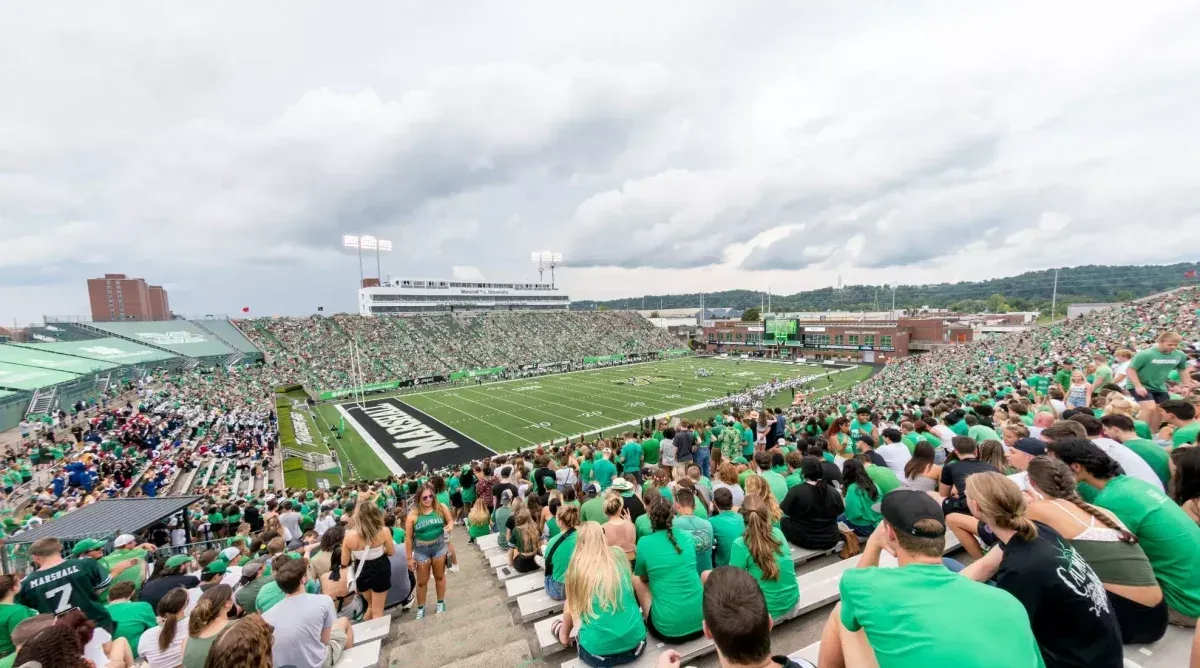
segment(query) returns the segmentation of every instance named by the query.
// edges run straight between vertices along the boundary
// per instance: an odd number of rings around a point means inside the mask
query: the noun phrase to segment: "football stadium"
[[[1200,668],[1200,242],[1199,3],[643,3],[413,2],[123,3],[7,2],[0,31],[0,350],[0,668]]]

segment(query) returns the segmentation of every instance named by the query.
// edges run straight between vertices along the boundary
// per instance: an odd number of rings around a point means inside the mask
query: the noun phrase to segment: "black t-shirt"
[[[784,516],[781,521],[781,528],[789,542],[806,549],[827,549],[835,546],[841,536],[838,527],[837,518],[845,509],[842,498],[833,487],[826,485],[822,488],[806,482],[792,487],[780,504]]]
[[[874,450],[870,450],[865,453],[870,459],[872,464],[878,466],[887,467],[887,462],[879,453]]]
[[[492,493],[497,501],[498,506],[502,501],[503,492],[507,490],[511,492],[511,498],[517,498],[518,494],[518,490],[516,486],[510,483],[495,483],[492,488]]]
[[[822,459],[822,478],[825,483],[831,485],[836,482],[840,486],[843,481],[841,471],[835,463]]]
[[[545,467],[534,470],[534,482],[537,494],[539,495],[546,494],[548,491],[544,483],[545,479],[548,478],[555,481],[555,472],[548,468]]]
[[[941,484],[953,485],[957,490],[960,497],[966,498],[965,486],[967,478],[974,473],[985,472],[999,472],[996,468],[990,464],[973,459],[965,459],[949,463],[943,467],[940,478]]]
[[[139,595],[139,600],[148,603],[156,609],[159,602],[167,593],[176,587],[193,588],[198,586],[200,582],[197,577],[183,574],[165,576],[151,580],[145,583]]]
[[[646,513],[644,502],[635,495],[631,493],[622,496],[624,507],[629,513],[630,517],[630,521],[636,521],[636,519]]]
[[[1038,523],[1038,537],[1027,541],[1018,534],[1003,546],[1003,558],[995,578],[997,586],[1015,596],[1026,608],[1047,668],[1122,668],[1123,650],[1120,629],[1101,581],[1084,559],[1071,545],[1051,528]]]

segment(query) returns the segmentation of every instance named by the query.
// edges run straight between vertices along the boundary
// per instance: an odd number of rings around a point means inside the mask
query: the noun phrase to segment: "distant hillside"
[[[1050,269],[985,281],[896,286],[895,305],[898,310],[921,307],[948,308],[969,312],[990,311],[995,312],[1036,310],[1048,313],[1054,288],[1054,270]],[[1185,278],[1184,273],[1197,268],[1196,264],[1184,263],[1158,266],[1113,266],[1091,265],[1059,269],[1058,281],[1058,303],[1060,310],[1070,303],[1125,301],[1196,282],[1196,278]],[[839,290],[829,287],[786,295],[772,295],[771,302],[774,311],[873,310],[891,309],[892,287],[884,285],[848,285]],[[668,309],[700,306],[701,294],[651,295],[605,301],[575,301],[570,308],[575,310],[608,309],[658,309]],[[762,292],[748,290],[731,290],[703,294],[706,307],[729,307],[744,309],[760,306]]]

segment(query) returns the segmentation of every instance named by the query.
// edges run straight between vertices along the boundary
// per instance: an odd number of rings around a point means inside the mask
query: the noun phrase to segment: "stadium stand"
[[[630,654],[627,665],[654,666],[665,651],[699,663],[731,648],[703,636],[664,641],[635,616],[597,646],[596,628],[617,610],[561,601],[553,591],[591,591],[609,581],[648,613],[642,579],[626,570],[632,554],[636,572],[661,577],[644,562],[664,558],[652,541],[687,547],[677,573],[694,577],[708,558],[751,575],[764,597],[737,605],[739,611],[764,610],[779,582],[794,579],[800,600],[773,621],[771,652],[816,665],[822,649],[810,639],[787,647],[792,628],[818,625],[847,643],[829,613],[861,605],[865,578],[913,578],[919,572],[957,587],[990,572],[997,586],[969,583],[995,606],[969,613],[980,617],[1016,610],[1004,656],[1040,645],[1045,665],[1185,666],[1200,608],[1200,526],[1195,373],[1200,347],[1200,299],[1187,289],[1015,334],[894,361],[854,388],[797,402],[778,413],[763,405],[647,425],[647,431],[499,455],[453,468],[328,489],[283,489],[265,475],[275,441],[274,388],[301,381],[314,390],[347,386],[351,343],[374,357],[362,377],[368,383],[490,366],[535,364],[670,347],[629,313],[502,313],[476,317],[256,319],[232,323],[268,360],[267,365],[218,367],[211,374],[165,369],[113,383],[94,406],[76,402],[51,418],[42,434],[26,434],[3,480],[21,486],[43,471],[52,480],[3,523],[13,535],[110,494],[191,491],[204,499],[171,523],[128,537],[107,535],[63,546],[118,563],[134,544],[152,543],[158,567],[230,580],[249,607],[265,611],[296,571],[287,561],[304,556],[313,590],[361,606],[329,572],[349,534],[397,554],[367,553],[349,567],[361,590],[377,586],[387,592],[389,616],[357,622],[354,644],[335,665],[405,666],[595,665],[586,653],[564,647],[556,629],[561,610],[593,610],[573,621],[585,646]],[[1140,586],[1160,593],[1144,615],[1152,639],[1094,656],[1092,647],[1120,647],[1129,630],[1113,624],[1079,643],[1070,595],[1115,620],[1131,602],[1109,587],[1112,564],[1099,554],[1117,548],[1140,565]],[[950,597],[930,609],[931,643],[913,645],[902,664],[860,614],[879,665],[996,665],[990,646],[946,656],[958,640],[944,610],[962,611]],[[1039,539],[1029,539],[1028,499],[1043,496],[1030,462],[1067,462],[1067,488],[1057,498],[1097,520],[1074,536],[1037,524]],[[141,343],[156,352],[199,334],[225,351],[244,352],[231,333],[199,326]],[[1043,569],[1057,566],[1071,573],[1077,591],[1040,605],[1030,601]],[[912,544],[895,535],[937,533],[938,550],[914,567]],[[1092,428],[1097,418],[1126,414],[1140,437]],[[598,534],[605,501],[616,499],[622,519]],[[1139,460],[1161,478],[1157,487],[1130,474]],[[984,479],[979,472],[1001,473],[987,494],[964,491]],[[674,603],[713,610],[710,573],[701,599]],[[186,359],[228,360],[208,347],[192,349]],[[26,564],[27,553],[5,548],[5,564]],[[586,530],[562,529],[577,506]],[[977,541],[996,546],[978,560],[968,555]],[[253,615],[236,622],[237,633],[256,633]],[[860,569],[859,549],[880,563]],[[193,530],[181,543],[172,539],[184,524]],[[725,505],[735,497],[754,517]],[[199,594],[201,578],[179,581]],[[722,574],[714,588],[738,584]],[[466,533],[480,553],[469,558]],[[709,476],[696,469],[710,456]]]

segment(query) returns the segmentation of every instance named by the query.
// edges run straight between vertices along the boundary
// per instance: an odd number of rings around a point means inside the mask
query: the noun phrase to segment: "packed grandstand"
[[[561,440],[531,435],[526,445],[384,476],[354,475],[345,455],[349,436],[319,411],[324,399],[345,399],[347,387],[396,392],[418,384],[489,388],[522,376],[685,358],[677,340],[632,312],[560,312],[365,318],[354,316],[142,323],[47,323],[36,343],[0,345],[0,414],[6,422],[0,628],[0,666],[83,655],[99,666],[398,666],[539,665],[910,666],[1198,666],[1195,623],[1200,613],[1200,391],[1200,293],[1183,289],[1080,317],[893,361],[846,385],[764,359],[731,362],[766,377],[761,389],[728,374],[720,359],[686,363],[690,378],[651,377],[689,407],[684,391],[725,378],[733,389],[696,397],[696,411],[658,411],[640,401],[641,419],[591,433],[578,425]],[[121,518],[91,531],[54,530],[113,499],[181,498],[168,515]],[[639,393],[644,373],[617,367],[614,392]],[[297,469],[340,472],[302,486],[284,474]],[[607,411],[599,386],[571,391]],[[451,642],[437,642],[440,622],[453,629]],[[54,632],[56,613],[73,629]]]

